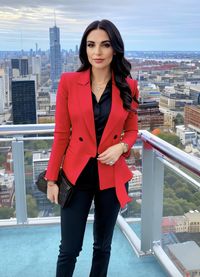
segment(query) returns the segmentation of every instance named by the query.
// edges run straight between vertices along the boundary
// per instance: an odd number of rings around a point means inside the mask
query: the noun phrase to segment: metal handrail
[[[144,143],[145,142],[146,142],[163,155],[180,164],[199,176],[200,176],[200,167],[199,165],[200,161],[195,157],[191,156],[183,151],[161,139],[158,137],[145,130],[139,130],[140,137]],[[36,134],[53,133],[55,125],[54,123],[49,123],[51,124],[36,124],[14,125],[1,125],[0,128],[0,136],[23,135]]]
[[[158,137],[145,130],[141,130],[140,132],[140,136],[143,142],[147,143],[153,148],[163,155],[169,158],[173,161],[183,166],[197,175],[200,176],[200,160],[195,157],[188,154],[174,146]]]
[[[53,123],[49,123],[51,124],[34,124],[8,125],[0,125],[0,136],[15,135],[22,135],[37,134],[52,133],[54,130],[55,124]]]

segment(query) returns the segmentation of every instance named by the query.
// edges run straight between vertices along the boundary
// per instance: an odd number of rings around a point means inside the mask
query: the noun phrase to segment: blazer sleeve
[[[70,134],[70,130],[71,124],[68,107],[68,93],[67,84],[68,86],[67,78],[67,74],[65,73],[61,75],[61,77],[57,92],[56,101],[55,124],[54,134],[54,138],[50,157],[45,178],[49,180],[57,180],[58,175],[60,167],[62,163],[63,157],[69,142]]]
[[[133,144],[136,142],[138,134],[138,115],[137,113],[138,103],[136,102],[138,99],[139,94],[137,81],[135,80],[129,79],[128,82],[132,92],[132,98],[133,96],[136,100],[135,102],[133,99],[131,106],[134,110],[135,111],[130,111],[124,125],[124,133],[121,141],[127,144],[128,144],[128,151],[124,154],[122,154],[126,157],[128,157],[130,155],[130,151]]]

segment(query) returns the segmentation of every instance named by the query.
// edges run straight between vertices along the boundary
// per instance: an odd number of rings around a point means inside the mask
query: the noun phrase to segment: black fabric
[[[93,198],[94,200],[94,227],[93,231],[94,235],[93,252],[92,264],[90,274],[84,276],[97,277],[106,277],[107,273],[110,256],[113,232],[120,206],[120,205],[115,192],[115,188],[111,188],[104,190],[99,190],[95,192],[91,191],[86,191],[80,190],[75,187],[74,196],[68,207],[61,208],[61,235],[62,239],[61,241],[57,264],[57,270],[56,277],[72,277],[77,259],[82,248],[85,229],[88,215]]]
[[[99,145],[102,135],[108,119],[110,113],[111,107],[112,94],[111,93],[112,85],[111,81],[109,81],[99,101],[100,102],[97,102],[96,97],[93,92],[92,94],[92,98],[94,115],[95,125],[96,135],[97,145]]]
[[[95,96],[91,91],[91,93],[93,107],[95,126],[96,136],[97,146],[99,145],[102,135],[108,119],[110,113],[112,100],[112,84],[111,80],[110,80],[107,85],[98,103]],[[88,162],[83,170],[79,176],[77,180],[76,185],[79,189],[83,190],[98,189],[99,187],[99,181],[98,172],[97,161],[96,157],[94,158],[90,158]]]

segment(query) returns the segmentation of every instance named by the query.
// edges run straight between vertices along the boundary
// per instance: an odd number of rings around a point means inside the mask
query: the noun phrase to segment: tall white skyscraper
[[[2,113],[6,110],[5,109],[9,108],[10,101],[9,84],[9,77],[5,69],[0,69],[0,113]]]
[[[0,113],[1,115],[4,111],[4,93],[5,95],[4,81],[2,76],[0,76]]]
[[[41,56],[37,55],[34,57],[32,57],[32,74],[35,75],[36,75],[37,79],[37,88],[41,83]]]
[[[49,29],[50,43],[50,67],[51,65],[50,77],[52,81],[52,89],[55,90],[57,89],[58,81],[59,81],[62,70],[61,63],[61,55],[60,36],[60,32],[59,28],[55,25],[55,26]]]

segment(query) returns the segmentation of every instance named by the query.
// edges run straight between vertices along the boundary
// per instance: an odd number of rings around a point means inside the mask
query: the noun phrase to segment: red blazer
[[[90,80],[90,71],[67,73],[62,74],[57,93],[56,106],[55,121],[54,140],[46,174],[46,178],[50,180],[56,180],[61,163],[66,176],[74,185],[79,175],[91,157],[95,157],[97,153],[101,153],[110,146],[118,143],[121,141],[127,143],[130,149],[137,139],[138,127],[138,118],[136,113],[132,112],[127,112],[123,107],[119,89],[118,89],[112,76],[112,100],[111,111],[107,122],[98,148],[96,142],[95,127],[92,102]],[[128,153],[124,155],[121,155],[117,162],[112,166],[104,164],[98,161],[99,182],[101,190],[113,187],[116,187],[116,193],[122,208],[132,199],[127,194],[124,184],[132,178],[132,174],[125,161],[125,157]],[[137,81],[127,78],[130,87],[133,95],[138,96]],[[131,106],[136,109],[138,104],[134,103]],[[66,154],[63,161],[63,156],[67,146]],[[121,136],[124,131],[123,137]]]

